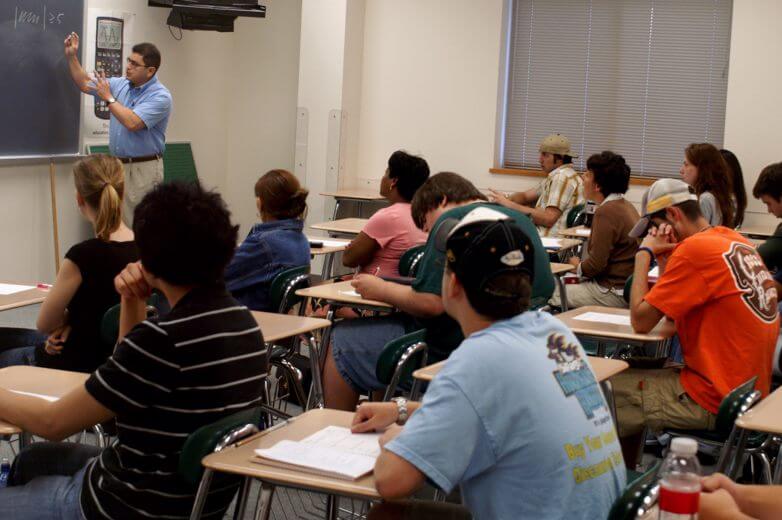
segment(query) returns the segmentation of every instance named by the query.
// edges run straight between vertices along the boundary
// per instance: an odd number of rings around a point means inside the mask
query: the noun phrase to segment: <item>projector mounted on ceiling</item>
[[[149,6],[158,7],[169,7],[173,10],[169,15],[167,24],[187,30],[206,30],[222,32],[232,32],[234,28],[234,20],[240,16],[266,18],[266,7],[250,0],[148,0]]]

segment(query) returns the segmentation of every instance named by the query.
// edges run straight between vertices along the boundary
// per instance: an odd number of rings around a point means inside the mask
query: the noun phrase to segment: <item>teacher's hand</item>
[[[80,39],[76,33],[73,32],[67,36],[64,42],[64,47],[65,55],[69,57],[76,56],[78,52]]]
[[[107,78],[104,71],[95,71],[95,85],[96,93],[102,100],[107,101],[112,97],[110,86]]]

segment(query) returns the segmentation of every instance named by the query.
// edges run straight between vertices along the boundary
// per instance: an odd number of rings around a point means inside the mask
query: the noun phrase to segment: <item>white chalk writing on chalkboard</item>
[[[48,25],[62,25],[65,13],[54,11],[47,11],[47,7],[45,4],[42,9],[42,15],[32,10],[15,7],[14,25],[14,29],[21,25],[29,25],[40,26],[45,31]]]

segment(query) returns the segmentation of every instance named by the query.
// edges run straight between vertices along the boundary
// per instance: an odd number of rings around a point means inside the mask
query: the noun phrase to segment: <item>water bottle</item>
[[[697,457],[698,444],[694,439],[681,437],[671,440],[670,450],[660,470],[659,513],[659,520],[696,520],[698,516],[701,486],[700,481],[700,467]]]
[[[11,465],[8,458],[3,458],[0,464],[0,488],[4,488],[7,487],[11,469]]]

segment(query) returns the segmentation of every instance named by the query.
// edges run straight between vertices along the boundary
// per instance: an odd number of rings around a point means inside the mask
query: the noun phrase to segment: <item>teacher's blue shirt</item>
[[[165,133],[169,120],[172,108],[172,98],[168,89],[155,76],[146,83],[139,87],[132,87],[128,79],[124,77],[116,77],[108,79],[112,95],[124,106],[132,110],[145,124],[147,128],[134,132],[130,131],[117,120],[115,116],[111,114],[109,133],[110,133],[109,146],[112,155],[120,157],[143,157],[157,154],[162,155],[165,148]]]

